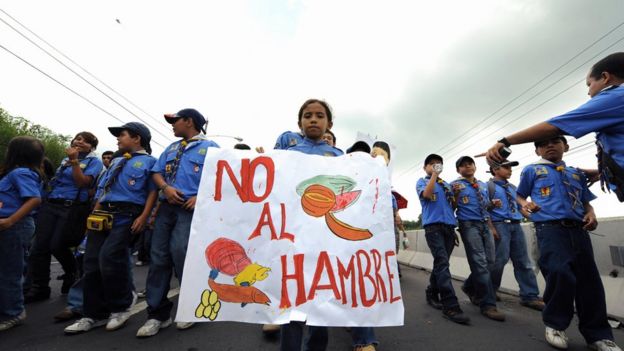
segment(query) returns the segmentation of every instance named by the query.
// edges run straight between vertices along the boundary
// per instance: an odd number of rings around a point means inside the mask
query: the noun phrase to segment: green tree
[[[37,138],[44,144],[46,156],[50,159],[54,167],[58,166],[65,155],[65,150],[68,146],[72,137],[56,133],[45,127],[31,122],[25,118],[12,116],[0,107],[0,163],[4,161],[7,147],[9,142],[13,137],[25,135]]]
[[[422,214],[420,214],[417,221],[413,221],[405,220],[404,219],[403,224],[406,230],[413,230],[422,229]]]

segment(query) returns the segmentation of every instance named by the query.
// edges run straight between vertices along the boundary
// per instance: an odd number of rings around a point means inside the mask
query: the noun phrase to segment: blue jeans
[[[545,325],[558,330],[568,329],[574,314],[575,305],[579,320],[579,329],[588,344],[603,339],[613,340],[613,334],[607,320],[607,315],[604,288],[594,258],[592,245],[588,232],[579,227],[570,228],[557,224],[541,222],[536,222],[535,226],[540,253],[539,265],[546,281],[546,287],[544,293],[544,301],[546,305],[543,311],[542,316]]]
[[[108,318],[111,313],[126,311],[133,301],[132,291],[133,285],[131,281],[128,254],[132,235],[130,229],[134,218],[130,215],[114,214],[113,227],[110,231],[88,231],[88,237],[86,251],[84,257],[84,304],[83,308],[85,316],[96,320]]]
[[[167,297],[171,278],[173,271],[181,283],[193,212],[163,201],[160,207],[155,221],[151,245],[149,270],[146,285],[146,300],[148,304],[148,318],[163,321],[167,320],[170,316],[173,304]]]
[[[24,256],[30,244],[30,240],[35,230],[34,219],[27,215],[11,227],[0,232],[0,321],[16,317],[24,311],[23,289],[22,289],[24,266]]]
[[[539,291],[533,267],[529,258],[525,236],[520,224],[516,223],[495,222],[494,225],[501,239],[496,242],[496,259],[491,271],[493,287],[495,291],[499,289],[505,265],[511,259],[513,265],[515,278],[519,286],[521,300],[527,302],[539,299]]]
[[[353,347],[372,345],[378,345],[379,343],[376,338],[373,327],[351,327],[351,334],[353,342]]]
[[[432,224],[424,226],[426,240],[431,253],[434,259],[432,272],[431,272],[429,285],[427,288],[428,293],[434,296],[440,295],[440,300],[443,305],[445,310],[458,307],[459,305],[452,283],[452,279],[449,267],[449,259],[454,248],[455,238],[454,227],[446,224]]]
[[[301,350],[303,338],[303,330],[305,326],[305,322],[291,322],[288,324],[281,325],[280,342],[280,351],[292,351]],[[322,351],[326,350],[328,342],[328,327],[309,326],[309,335],[306,341],[304,351]]]
[[[496,305],[495,294],[490,274],[490,270],[495,262],[495,250],[494,239],[485,222],[473,221],[459,221],[459,226],[461,235],[465,248],[467,259],[470,267],[471,273],[464,283],[464,289],[475,296],[479,302],[482,310]]]

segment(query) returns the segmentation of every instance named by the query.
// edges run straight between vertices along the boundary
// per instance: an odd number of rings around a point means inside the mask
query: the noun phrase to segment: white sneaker
[[[590,344],[588,346],[590,349],[600,351],[622,351],[621,349],[614,341],[606,339],[603,339]]]
[[[545,337],[547,342],[552,346],[559,349],[568,349],[568,338],[565,333],[565,331],[560,331],[546,326],[545,331]]]
[[[262,327],[262,329],[263,333],[269,335],[273,335],[281,331],[281,325],[271,324],[264,324]]]
[[[106,319],[100,320],[94,320],[90,318],[81,318],[75,322],[64,329],[65,334],[71,335],[86,332],[94,328],[102,326],[106,324]]]
[[[144,325],[138,330],[136,336],[139,337],[149,337],[155,335],[162,329],[169,327],[172,323],[171,317],[164,321],[160,321],[156,319],[148,319]]]
[[[24,309],[20,314],[14,317],[4,320],[0,322],[0,331],[8,330],[9,329],[18,325],[22,324],[23,322],[26,318],[26,312]]]
[[[193,322],[176,322],[176,328],[179,330],[185,330],[190,328],[194,326],[195,323]]]
[[[109,320],[106,326],[106,331],[113,331],[118,329],[122,327],[127,321],[131,316],[131,310],[137,302],[138,296],[133,290],[132,292],[132,301],[130,306],[126,310],[121,312],[111,313]]]

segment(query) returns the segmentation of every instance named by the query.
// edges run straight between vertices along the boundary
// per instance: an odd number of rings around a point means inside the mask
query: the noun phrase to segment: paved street
[[[123,329],[109,333],[102,328],[78,336],[64,336],[63,329],[68,323],[54,323],[52,316],[64,307],[65,298],[59,295],[60,282],[54,280],[53,297],[48,301],[27,305],[28,318],[25,324],[0,334],[0,350],[189,350],[279,350],[279,340],[263,338],[259,325],[236,323],[204,323],[185,331],[179,331],[172,327],[162,331],[157,336],[147,339],[137,339],[134,334],[146,319],[146,312],[140,308],[145,304],[138,305],[137,312]],[[519,306],[515,297],[503,295],[503,303],[498,307],[507,314],[507,321],[503,323],[491,321],[480,315],[477,307],[472,305],[455,284],[462,307],[472,319],[472,326],[461,326],[443,319],[440,312],[427,306],[424,300],[424,291],[429,275],[424,271],[403,267],[402,291],[406,308],[405,327],[377,328],[376,333],[380,343],[378,350],[520,350],[554,350],[545,343],[540,316],[538,312]],[[330,332],[329,350],[350,350],[350,335],[342,328],[333,328]],[[574,322],[568,331],[571,341],[570,350],[587,350]],[[136,267],[135,279],[138,289],[143,287],[148,267]],[[624,330],[615,330],[616,338],[620,345],[624,344]],[[53,265],[54,275],[59,274],[60,265]]]

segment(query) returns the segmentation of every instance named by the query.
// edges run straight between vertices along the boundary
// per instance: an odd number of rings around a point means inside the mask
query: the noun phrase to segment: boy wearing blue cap
[[[174,114],[168,114],[164,117],[173,127],[174,136],[182,138],[168,146],[162,153],[152,169],[152,176],[157,187],[161,192],[159,209],[154,224],[150,254],[151,260],[146,285],[146,300],[148,304],[148,320],[137,332],[137,337],[148,337],[157,334],[160,329],[168,327],[172,322],[170,314],[173,304],[167,297],[173,269],[179,281],[182,281],[183,270],[194,209],[206,153],[209,147],[219,147],[216,143],[207,139],[204,133],[206,121],[203,115],[194,109],[184,109]],[[194,323],[177,323],[177,329],[186,329],[191,327]]]
[[[473,159],[468,156],[461,156],[456,163],[456,168],[461,177],[451,183],[457,205],[456,213],[459,225],[459,230],[465,247],[466,255],[470,267],[471,273],[462,286],[462,290],[469,296],[472,303],[480,306],[481,313],[488,318],[498,321],[505,321],[505,315],[496,309],[496,298],[490,274],[490,270],[495,260],[495,249],[494,240],[497,235],[489,216],[486,199],[488,198],[486,185],[475,178],[476,167]]]
[[[598,223],[593,208],[589,202],[596,198],[587,187],[585,175],[580,170],[566,165],[562,159],[563,155],[569,148],[565,137],[560,136],[535,143],[537,153],[543,159],[524,168],[517,191],[518,200],[525,210],[531,213],[530,218],[534,223],[540,252],[539,264],[546,281],[544,296],[545,306],[542,315],[545,326],[545,336],[548,343],[557,348],[564,349],[568,348],[568,339],[565,332],[573,318],[575,307],[579,318],[579,329],[591,349],[597,350],[622,351],[616,344],[607,317],[604,288],[594,258],[592,246],[588,231],[596,228]],[[532,202],[526,201],[529,196]]]
[[[106,329],[110,331],[121,328],[130,316],[130,309],[136,301],[136,296],[133,292],[128,255],[128,251],[133,235],[142,231],[148,219],[150,212],[156,201],[157,194],[156,187],[151,177],[151,170],[156,161],[151,155],[150,141],[151,137],[149,129],[139,122],[129,122],[120,127],[110,127],[109,131],[117,137],[118,145],[123,157],[115,158],[99,184],[98,199],[94,211],[88,220],[88,238],[84,261],[84,302],[83,309],[84,317],[64,329],[68,335],[81,333],[106,324]]]
[[[454,322],[462,324],[468,324],[470,320],[463,312],[460,307],[452,283],[452,279],[449,267],[449,260],[455,245],[456,237],[455,233],[456,221],[454,214],[455,200],[451,187],[439,176],[443,169],[443,158],[435,154],[431,154],[426,157],[423,168],[428,176],[419,179],[416,185],[416,189],[422,208],[422,221],[427,243],[434,260],[429,285],[426,290],[426,299],[428,304],[436,309],[442,310],[444,317]]]

